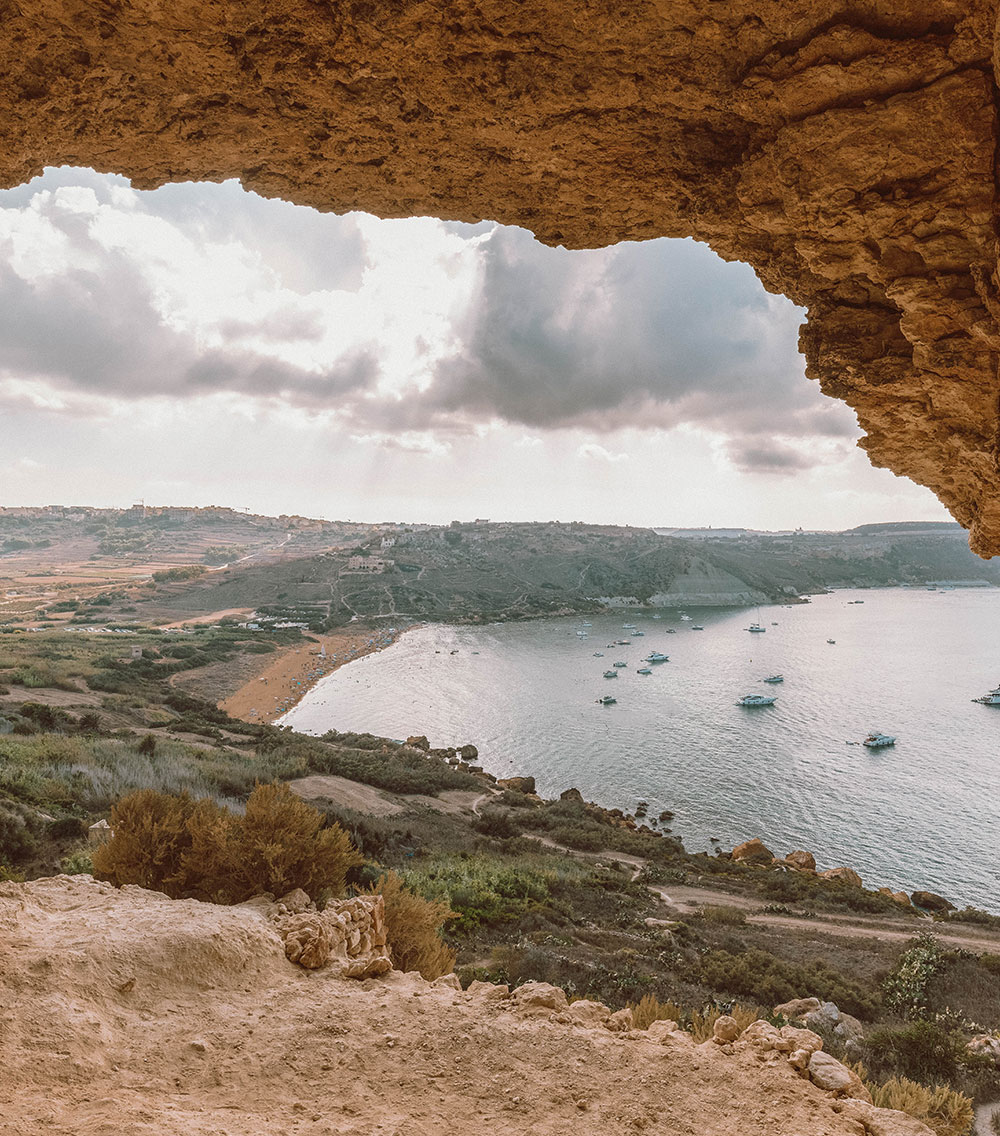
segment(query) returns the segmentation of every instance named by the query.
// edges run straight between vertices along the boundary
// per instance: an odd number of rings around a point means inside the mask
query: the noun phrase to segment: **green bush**
[[[944,966],[945,953],[936,938],[928,932],[920,932],[915,938],[912,946],[899,957],[895,966],[883,983],[885,1002],[888,1008],[897,1011],[907,1017],[916,1017],[926,1011],[928,983]]]
[[[965,1036],[959,1031],[931,1021],[919,1020],[896,1026],[883,1026],[873,1031],[863,1042],[863,1061],[874,1077],[880,1081],[893,1077],[902,1077],[927,1085],[954,1085],[985,1070],[984,1060],[968,1052]],[[985,1062],[992,1065],[988,1057]]]

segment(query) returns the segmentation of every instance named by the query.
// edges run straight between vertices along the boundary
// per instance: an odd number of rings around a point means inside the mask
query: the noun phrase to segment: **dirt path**
[[[232,717],[251,722],[273,722],[291,709],[319,680],[345,664],[385,648],[395,642],[405,630],[382,631],[360,626],[328,634],[310,636],[306,644],[281,650],[274,655],[261,656],[261,670],[234,693],[220,702],[218,706]]]
[[[883,919],[873,916],[861,919],[850,915],[825,915],[814,919],[760,912],[761,902],[760,898],[697,887],[652,885],[651,889],[680,914],[688,914],[706,905],[734,907],[745,911],[748,923],[777,928],[808,931],[843,937],[861,937],[889,941],[906,941],[921,930],[929,930],[944,944],[979,952],[1000,951],[1000,933],[976,929],[964,930],[960,933],[942,930],[947,924],[935,923],[927,917],[917,920]]]

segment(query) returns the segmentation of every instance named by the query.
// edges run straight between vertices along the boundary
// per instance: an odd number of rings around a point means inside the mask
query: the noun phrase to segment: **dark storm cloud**
[[[763,426],[780,433],[843,432],[843,424],[829,422],[818,390],[805,380],[794,340],[799,319],[790,304],[771,304],[747,265],[726,265],[706,248],[691,242],[655,241],[598,251],[572,253],[541,248],[526,232],[500,229],[485,246],[486,265],[480,292],[466,327],[460,330],[461,350],[440,365],[422,408],[428,414],[466,412],[483,417],[494,416],[539,428],[580,426],[599,431],[628,426],[670,426],[685,422],[740,435]]]
[[[739,471],[749,473],[789,474],[810,468],[814,463],[807,454],[781,442],[759,438],[731,440],[728,447],[729,458]]]

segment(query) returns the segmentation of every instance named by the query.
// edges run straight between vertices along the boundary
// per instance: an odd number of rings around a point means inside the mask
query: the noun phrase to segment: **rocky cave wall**
[[[584,0],[572,5],[546,0],[174,0],[0,0],[0,184],[17,186],[49,165],[82,165],[125,174],[141,189],[172,181],[238,178],[251,190],[327,210],[363,209],[384,216],[431,215],[474,222],[485,217],[531,229],[542,241],[579,248],[660,236],[692,236],[753,265],[768,289],[784,293],[810,312],[800,338],[810,376],[857,411],[870,460],[932,488],[971,534],[971,546],[982,555],[1000,553],[997,350],[1000,306],[995,219],[995,4],[981,0],[730,0]]]

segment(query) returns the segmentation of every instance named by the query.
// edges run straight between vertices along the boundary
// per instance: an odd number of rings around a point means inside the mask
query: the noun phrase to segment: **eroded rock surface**
[[[986,0],[912,0],[896,6],[861,0],[833,7],[814,0],[687,0],[576,4],[451,0],[401,5],[384,0],[175,3],[41,0],[30,7],[0,0],[4,31],[0,57],[0,184],[17,185],[49,165],[76,164],[125,173],[141,188],[173,180],[239,177],[248,188],[326,210],[365,209],[384,216],[427,214],[470,221],[486,217],[527,227],[547,242],[583,247],[658,236],[696,236],[725,256],[753,263],[766,287],[783,292],[810,311],[801,338],[810,376],[857,411],[871,459],[932,488],[970,532],[974,550],[1000,553],[996,353],[999,304],[994,216],[995,4]]]

